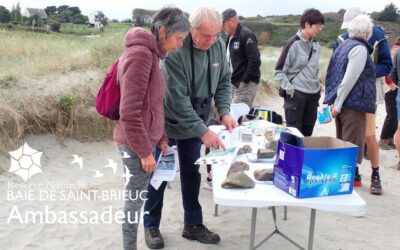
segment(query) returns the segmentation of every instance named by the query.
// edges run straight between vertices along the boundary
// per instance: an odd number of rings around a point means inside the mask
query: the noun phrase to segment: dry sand
[[[46,208],[56,213],[67,212],[95,211],[99,214],[106,211],[111,207],[114,213],[124,208],[122,199],[111,200],[107,199],[101,200],[77,201],[70,197],[65,201],[56,200],[62,196],[55,197],[56,201],[49,201],[44,198],[52,192],[70,191],[101,192],[108,193],[123,189],[122,164],[115,144],[109,141],[84,143],[73,140],[65,140],[65,146],[58,145],[54,137],[47,135],[34,135],[25,139],[31,147],[43,153],[41,162],[43,173],[35,175],[25,183],[20,176],[8,172],[10,165],[10,156],[0,156],[0,247],[4,249],[122,249],[121,226],[117,223],[102,223],[66,224],[20,223],[15,217],[7,224],[13,208],[17,208],[21,215],[28,211],[44,212]],[[356,189],[367,204],[365,217],[355,218],[343,214],[318,211],[316,218],[314,249],[398,249],[400,245],[400,180],[400,171],[392,167],[398,160],[395,150],[380,151],[382,176],[384,192],[382,196],[369,195],[369,178],[371,171],[369,161],[364,161],[361,168],[364,186]],[[226,207],[221,206],[218,218],[213,216],[214,206],[211,192],[201,188],[200,199],[203,208],[204,222],[211,229],[220,234],[222,240],[219,245],[209,246],[181,238],[183,215],[181,200],[179,178],[169,184],[171,188],[166,190],[161,228],[165,241],[165,249],[247,249],[249,244],[251,208]],[[305,208],[290,208],[287,221],[282,221],[283,209],[278,207],[278,224],[281,230],[303,245],[307,244],[310,210]],[[261,239],[274,229],[270,209],[259,209],[257,225],[256,239]],[[281,238],[275,236],[258,249],[297,249]],[[262,96],[262,101],[282,114],[282,101],[279,97]],[[316,125],[314,135],[326,135],[335,136],[333,123],[325,125]],[[29,188],[35,191],[32,197],[18,197],[26,200],[18,200],[10,194],[19,188]],[[380,105],[378,112],[377,134],[379,135],[385,115],[384,106]],[[109,158],[118,163],[117,171],[114,176],[111,168],[104,168]],[[78,164],[71,164],[74,154],[83,157],[83,167],[80,171]],[[139,249],[147,249],[144,240],[142,223],[139,232]],[[94,178],[95,168],[105,175],[99,178]],[[43,200],[39,200],[39,192],[44,192]],[[69,186],[54,187],[50,185],[69,185]],[[202,166],[203,179],[206,171]],[[9,152],[17,149],[10,147]]]

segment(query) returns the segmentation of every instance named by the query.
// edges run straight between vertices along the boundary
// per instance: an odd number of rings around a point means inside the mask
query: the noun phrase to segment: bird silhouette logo
[[[23,146],[14,151],[9,152],[10,156],[11,164],[9,172],[19,175],[25,182],[34,175],[43,172],[41,168],[40,160],[41,160],[42,153],[32,148],[25,142]]]
[[[122,151],[123,153],[122,158],[124,159],[131,158],[131,157],[126,151]]]
[[[126,165],[124,165],[125,171],[124,175],[123,173],[122,176],[123,177],[125,178],[125,183],[124,187],[126,187],[127,186],[129,182],[131,177],[133,176],[130,172],[128,168],[127,169]]]
[[[118,165],[114,160],[110,159],[108,159],[108,164],[104,167],[107,168],[112,168],[113,175],[115,175],[116,174],[117,166]]]
[[[77,164],[79,165],[79,169],[81,170],[83,166],[83,158],[78,155],[72,155],[74,158],[71,162],[70,164],[72,165],[73,164]]]
[[[94,169],[95,173],[96,174],[92,177],[96,178],[100,178],[104,176],[104,174],[98,170],[96,169]]]

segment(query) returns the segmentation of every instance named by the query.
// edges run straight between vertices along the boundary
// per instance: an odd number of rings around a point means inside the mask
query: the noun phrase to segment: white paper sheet
[[[151,178],[150,183],[157,191],[163,181],[170,181],[174,180],[178,166],[178,158],[177,151],[175,147],[170,147],[168,150],[167,154],[165,156],[161,154],[160,155],[157,162],[156,170],[153,174]]]

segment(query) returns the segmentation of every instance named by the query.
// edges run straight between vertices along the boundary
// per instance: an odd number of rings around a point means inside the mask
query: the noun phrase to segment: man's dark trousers
[[[195,225],[203,223],[202,213],[202,209],[198,199],[201,180],[201,176],[199,172],[199,165],[194,165],[194,162],[200,157],[200,153],[202,142],[200,138],[189,138],[191,139],[179,140],[175,140],[178,150],[180,170],[181,185],[181,189],[184,212],[184,225]],[[145,215],[144,216],[144,228],[159,228],[160,224],[163,204],[164,192],[167,182],[163,182],[157,191],[149,183],[148,188],[147,199],[144,208]]]

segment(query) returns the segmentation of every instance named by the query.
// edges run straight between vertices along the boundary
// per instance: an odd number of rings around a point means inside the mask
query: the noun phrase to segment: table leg
[[[256,222],[257,212],[257,208],[252,208],[251,226],[250,237],[250,245],[249,249],[252,250],[254,250],[255,240],[255,232]]]
[[[215,209],[214,216],[217,217],[218,215],[218,204],[215,204]]]
[[[287,218],[287,206],[284,206],[284,216],[283,220],[285,220],[286,222]]]
[[[312,250],[313,248],[313,241],[314,235],[315,223],[316,211],[315,209],[311,209],[310,227],[309,232],[308,249],[308,250]]]

